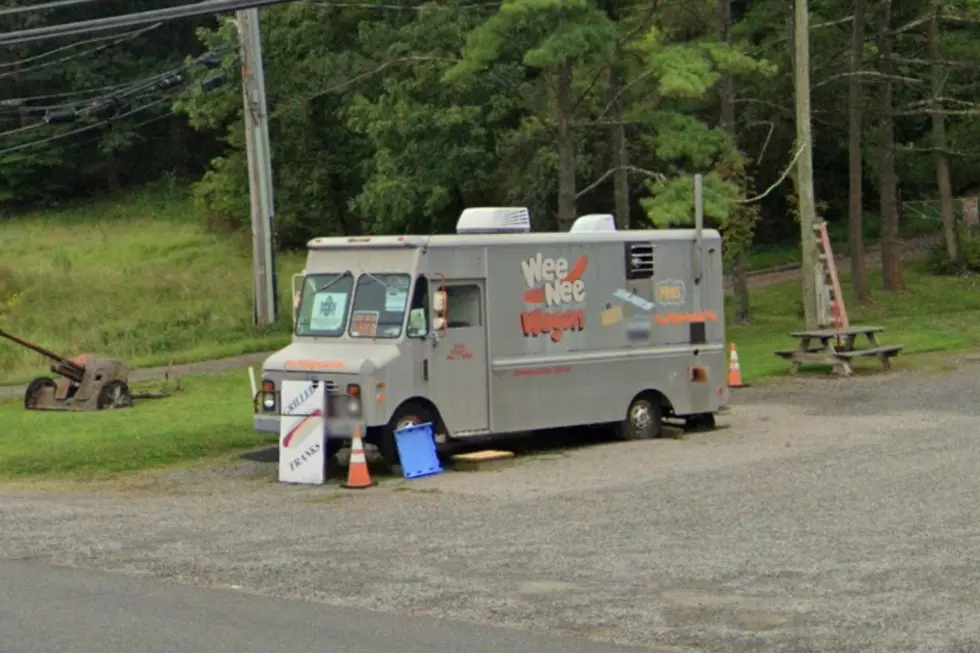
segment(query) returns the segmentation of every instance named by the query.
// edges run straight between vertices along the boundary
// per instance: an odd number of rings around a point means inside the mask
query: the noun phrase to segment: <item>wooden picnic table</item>
[[[797,350],[775,352],[777,356],[792,361],[791,374],[797,374],[803,363],[831,365],[839,376],[850,376],[853,372],[850,361],[859,357],[876,357],[886,371],[891,369],[890,359],[903,349],[902,345],[881,346],[876,338],[876,334],[885,331],[884,327],[876,326],[854,326],[847,328],[810,330],[791,333],[790,336],[799,340]],[[871,345],[867,348],[859,349],[854,346],[862,335]]]

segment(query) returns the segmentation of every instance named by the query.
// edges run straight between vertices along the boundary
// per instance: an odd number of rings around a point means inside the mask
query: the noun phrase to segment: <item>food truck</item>
[[[258,432],[279,434],[281,384],[286,380],[316,381],[325,385],[329,420],[328,443],[337,446],[358,431],[391,464],[398,462],[394,431],[412,424],[432,422],[438,444],[564,427],[613,425],[621,439],[657,438],[665,416],[710,426],[728,398],[721,235],[707,229],[616,230],[611,215],[583,215],[567,233],[532,233],[529,212],[523,208],[469,208],[460,215],[455,234],[315,238],[309,242],[305,271],[293,279],[294,306],[292,343],[265,360],[254,400],[254,425]]]

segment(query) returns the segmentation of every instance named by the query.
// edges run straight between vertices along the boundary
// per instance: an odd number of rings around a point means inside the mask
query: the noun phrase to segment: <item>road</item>
[[[529,653],[631,653],[639,649],[528,634],[524,632],[425,618],[411,618],[298,601],[276,600],[238,592],[210,590],[114,574],[55,568],[36,564],[0,561],[0,649],[5,653],[248,653],[293,653],[325,650],[338,653]]]
[[[275,464],[240,461],[222,468],[172,470],[157,477],[80,487],[0,486],[0,555],[41,563],[115,572],[219,589],[239,586],[262,596],[317,601],[324,610],[356,608],[419,618],[443,618],[681,653],[843,651],[870,653],[954,653],[980,650],[980,522],[976,519],[980,497],[980,364],[964,362],[958,371],[932,375],[905,371],[840,380],[808,378],[777,388],[736,391],[732,412],[715,432],[654,441],[596,444],[524,454],[513,467],[490,473],[452,473],[415,481],[383,480],[378,487],[356,493],[339,488],[336,478],[326,487],[292,487],[275,482]]]

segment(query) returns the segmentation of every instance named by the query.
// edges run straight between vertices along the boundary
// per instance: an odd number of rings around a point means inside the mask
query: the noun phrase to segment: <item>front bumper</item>
[[[366,425],[363,420],[347,418],[329,418],[327,425],[327,439],[352,440],[355,431],[359,431],[362,437],[366,436]],[[280,435],[280,416],[274,413],[268,414],[259,413],[254,415],[253,421],[256,432],[278,436]]]

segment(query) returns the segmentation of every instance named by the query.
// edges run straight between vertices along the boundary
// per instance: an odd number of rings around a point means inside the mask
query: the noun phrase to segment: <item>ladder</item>
[[[845,329],[850,327],[849,321],[840,285],[836,264],[831,245],[826,221],[822,220],[813,227],[817,237],[818,259],[815,273],[819,324],[821,328]]]

